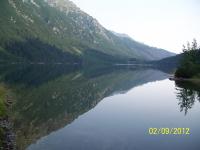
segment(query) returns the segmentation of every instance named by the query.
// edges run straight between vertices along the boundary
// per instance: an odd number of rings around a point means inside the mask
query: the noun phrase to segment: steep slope
[[[116,35],[120,38],[120,42],[122,42],[127,48],[132,50],[136,55],[139,58],[144,58],[146,60],[157,60],[165,58],[170,56],[174,56],[175,55],[174,53],[170,53],[167,51],[163,49],[152,47],[149,46],[142,43],[138,42],[134,40],[130,37],[128,35],[124,34],[115,33],[115,35]]]
[[[159,49],[146,46],[128,38],[118,36],[107,30],[99,24],[97,20],[82,11],[74,4],[68,0],[17,0],[19,1],[11,0],[0,0],[0,60],[6,60],[21,59],[31,61],[60,61],[79,62],[85,55],[88,50],[95,52],[99,52],[113,57],[122,59],[133,58],[147,60],[154,60],[164,58],[168,56],[172,56],[174,54]]]

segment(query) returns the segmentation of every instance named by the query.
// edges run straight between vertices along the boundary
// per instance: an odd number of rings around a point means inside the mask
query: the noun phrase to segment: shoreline
[[[13,131],[13,125],[12,121],[10,117],[9,110],[12,106],[13,102],[13,99],[9,94],[6,88],[2,85],[0,85],[0,99],[1,105],[0,110],[1,108],[0,119],[0,149],[15,149],[16,146],[15,141],[15,133]]]
[[[198,78],[178,78],[174,76],[170,76],[172,77],[169,77],[169,80],[174,81],[181,81],[192,82],[198,84],[196,83],[200,84],[200,79]]]

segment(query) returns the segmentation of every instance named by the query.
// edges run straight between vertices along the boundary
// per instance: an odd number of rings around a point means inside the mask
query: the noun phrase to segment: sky
[[[165,49],[179,54],[182,50],[182,45],[187,43],[187,41],[191,42],[195,37],[200,44],[200,0],[71,0],[80,8],[87,13],[98,20],[101,25],[108,29],[119,33],[123,33],[127,34],[135,40],[146,44],[152,46]]]

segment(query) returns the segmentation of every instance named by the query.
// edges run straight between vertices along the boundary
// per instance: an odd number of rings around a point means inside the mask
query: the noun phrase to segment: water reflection
[[[28,87],[39,86],[46,83],[47,82],[55,79],[63,75],[68,74],[72,72],[74,72],[80,69],[81,67],[78,65],[72,65],[74,66],[68,65],[28,65],[23,64],[19,65],[6,65],[0,66],[0,80],[9,85],[16,85],[16,86],[20,85],[24,84],[23,85]]]
[[[170,81],[168,79],[160,81],[148,83],[131,89],[129,92],[124,92],[124,94],[118,94],[104,98],[96,107],[86,113],[83,114],[68,125],[53,132],[31,144],[26,150],[48,150],[46,149],[59,150],[67,149],[74,150],[111,150],[131,150],[136,149],[141,150],[152,149],[159,150],[157,149],[168,150],[174,149],[177,150],[199,150],[200,146],[198,139],[200,138],[199,122],[200,105],[195,105],[191,111],[190,109],[190,115],[185,116],[179,112],[179,107],[177,104],[176,96],[174,86],[175,88],[174,82]],[[181,128],[185,127],[190,128],[192,134],[188,135],[149,135],[147,130],[151,127],[164,127],[175,128],[179,127]]]
[[[194,105],[196,101],[200,102],[200,85],[197,83],[178,81],[176,81],[176,84],[177,98],[179,101],[178,105],[180,106],[180,111],[185,113],[186,116],[187,114],[190,108],[191,109]]]
[[[16,141],[17,145],[17,149],[25,149],[26,147],[40,138],[71,123],[74,119],[95,107],[103,98],[119,93],[124,93],[128,91],[132,88],[152,81],[161,80],[167,78],[167,74],[153,69],[135,68],[130,69],[108,67],[104,68],[98,67],[82,68],[79,66],[55,65],[27,65],[23,66],[7,66],[0,69],[0,78],[12,91],[15,99],[12,108],[12,119],[14,123],[14,129],[17,136]]]

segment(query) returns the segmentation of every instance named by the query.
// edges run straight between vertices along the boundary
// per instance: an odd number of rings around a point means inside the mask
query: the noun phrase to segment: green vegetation
[[[88,50],[94,50],[91,57],[89,55],[89,61],[93,60],[99,63],[103,62],[105,60],[95,59],[98,57],[104,58],[112,62],[118,58],[119,60],[133,58],[145,60],[156,60],[170,56],[173,56],[174,54],[166,51],[148,46],[135,41],[130,38],[118,36],[107,30],[102,26],[93,18],[84,12],[82,11],[71,2],[67,0],[62,4],[62,1],[58,1],[59,5],[51,6],[43,0],[33,0],[40,7],[38,7],[29,1],[1,0],[0,3],[0,62],[17,62],[21,61],[38,62],[64,62],[69,63],[74,62],[79,63],[88,59]],[[50,4],[53,1],[47,0]]]
[[[7,112],[6,111],[5,100],[6,96],[6,92],[3,86],[1,84],[0,87],[0,122],[1,120],[2,119],[6,116]],[[4,147],[3,146],[3,144],[5,133],[5,132],[4,128],[0,126],[0,148]]]
[[[11,99],[10,94],[11,94],[5,85],[0,83],[0,148],[1,150],[8,149],[13,149],[14,145],[14,141],[11,122],[10,121],[10,117],[11,117],[9,113],[10,111],[10,107],[12,102]]]
[[[12,54],[21,58],[25,61],[38,62],[50,62],[48,63],[55,62],[61,62],[63,63],[67,61],[68,63],[72,62],[71,63],[75,62],[77,63],[81,63],[79,57],[68,52],[63,52],[62,50],[48,44],[43,43],[38,39],[27,39],[26,42],[13,42],[12,44],[6,45],[6,48],[8,52]]]
[[[5,116],[6,114],[6,108],[5,104],[6,92],[5,88],[1,85],[0,86],[0,118]]]
[[[178,68],[175,73],[175,76],[179,78],[200,78],[200,49],[197,44],[196,40],[194,39],[191,46],[190,47],[190,43],[188,41],[187,48],[183,45],[183,58],[182,58],[180,66]]]

